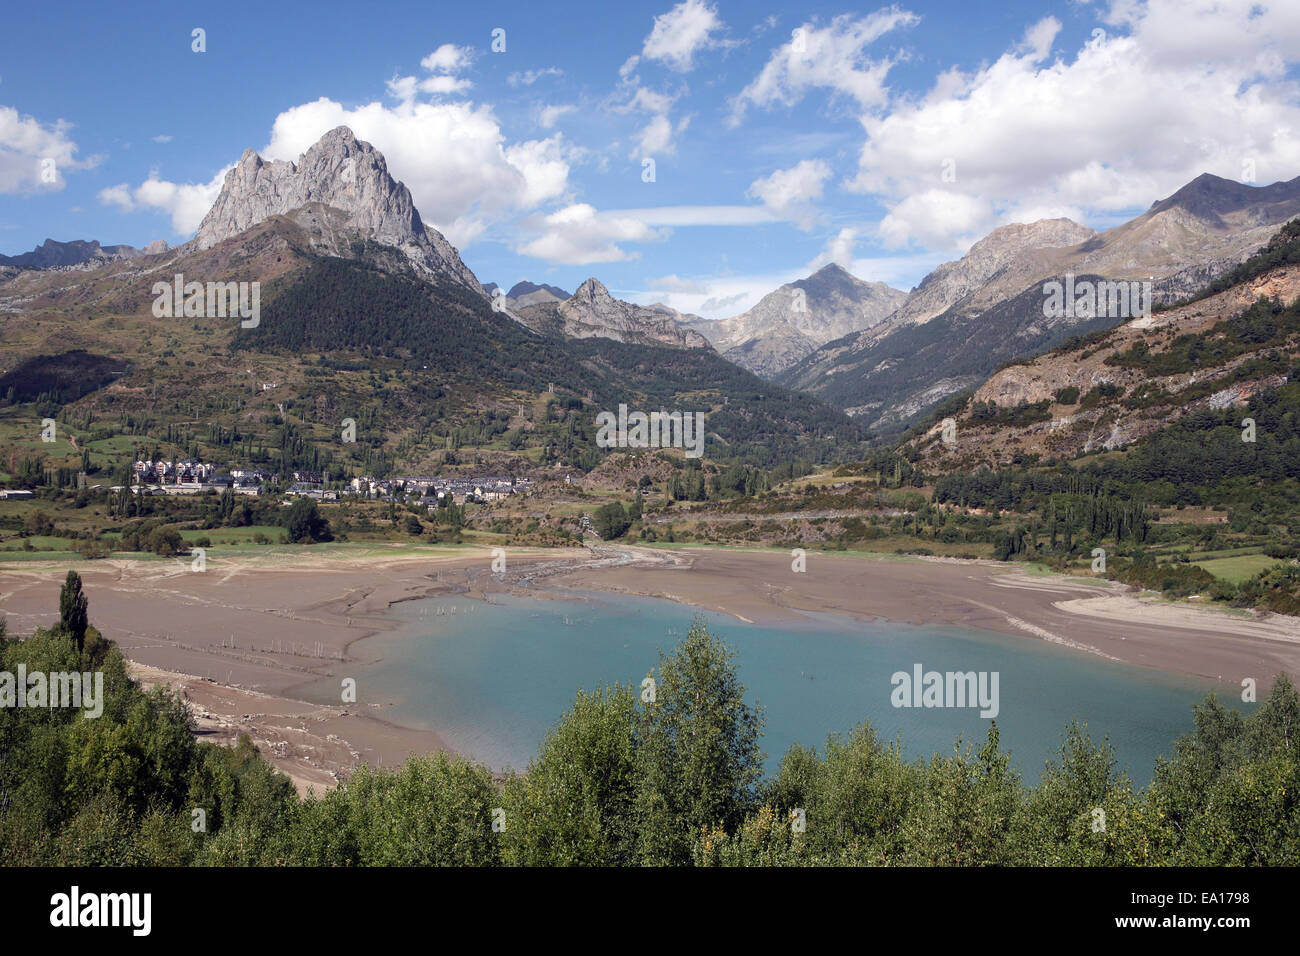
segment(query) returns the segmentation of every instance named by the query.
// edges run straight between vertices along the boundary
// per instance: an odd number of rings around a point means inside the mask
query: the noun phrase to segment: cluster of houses
[[[136,461],[133,467],[133,488],[137,490],[151,489],[154,493],[173,494],[197,494],[209,491],[231,489],[238,494],[256,495],[260,493],[262,485],[273,477],[269,472],[253,469],[233,469],[227,473],[221,472],[216,464],[192,459],[179,459],[175,461]]]
[[[421,503],[433,508],[441,505],[449,499],[451,503],[486,502],[501,500],[512,495],[526,492],[531,486],[531,479],[494,476],[482,478],[437,478],[429,476],[409,476],[382,480],[367,476],[351,479],[349,489],[352,494],[387,500],[418,495]]]
[[[482,478],[437,478],[430,476],[408,476],[382,480],[369,476],[353,478],[343,492],[324,489],[324,477],[320,472],[302,469],[290,473],[291,482],[285,492],[288,496],[302,496],[324,501],[338,500],[344,494],[384,500],[401,500],[416,496],[430,508],[440,506],[447,498],[456,503],[496,501],[527,490],[532,485],[530,479],[493,476]],[[228,472],[221,472],[215,464],[191,459],[173,461],[137,461],[133,467],[133,487],[164,494],[193,494],[230,488],[237,494],[259,495],[276,476],[259,468],[232,467]]]
[[[140,460],[136,461],[133,467],[135,479],[133,484],[193,484],[205,482],[210,478],[229,477],[220,475],[218,468],[215,464],[207,463],[194,459],[179,459],[175,461],[160,460],[156,462]]]

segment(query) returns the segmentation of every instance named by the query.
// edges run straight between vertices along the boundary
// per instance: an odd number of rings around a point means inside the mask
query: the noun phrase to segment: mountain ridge
[[[513,317],[536,332],[576,339],[600,337],[627,343],[663,345],[679,348],[714,351],[707,338],[679,322],[676,317],[651,307],[641,306],[615,298],[597,278],[591,276],[581,284],[571,297],[559,302],[549,301],[536,302],[515,310]]]
[[[98,240],[73,240],[62,242],[48,238],[33,250],[13,256],[0,255],[0,266],[39,270],[83,267],[92,269],[108,263],[166,251],[169,245],[163,240],[155,240],[142,249],[123,244],[102,246]]]
[[[1063,218],[1000,227],[973,245],[965,256],[936,268],[920,282],[897,312],[875,328],[826,343],[777,378],[782,384],[825,397],[846,409],[896,420],[923,410],[922,393],[930,404],[974,383],[968,378],[949,376],[939,369],[965,360],[961,353],[978,330],[967,325],[995,315],[1010,343],[1018,337],[1038,348],[1052,346],[1068,329],[1041,316],[1042,283],[1071,275],[1112,280],[1152,281],[1155,304],[1175,303],[1247,259],[1266,243],[1281,224],[1300,213],[1300,177],[1259,188],[1204,174],[1133,219],[1100,233]],[[925,351],[930,355],[929,373],[948,382],[948,391],[920,383],[915,393],[894,396],[891,404],[882,404],[879,394],[886,385],[872,386],[871,379],[912,361]],[[929,331],[915,330],[941,318],[946,320]],[[1000,353],[992,364],[1019,356]]]
[[[287,214],[315,202],[340,210],[346,217],[344,224],[359,235],[401,250],[425,274],[446,274],[484,298],[488,295],[454,248],[438,230],[424,224],[406,186],[389,175],[385,158],[371,144],[357,138],[348,126],[338,126],[325,134],[295,161],[266,160],[249,148],[226,176],[218,196],[187,247],[200,252],[244,232],[276,214]]]
[[[685,325],[704,335],[726,358],[771,380],[825,343],[849,333],[874,326],[885,320],[904,300],[907,294],[886,284],[861,280],[836,263],[827,264],[804,278],[787,283],[768,293],[747,312],[721,320],[692,319]]]

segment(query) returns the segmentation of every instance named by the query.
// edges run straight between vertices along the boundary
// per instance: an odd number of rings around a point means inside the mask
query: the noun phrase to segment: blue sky
[[[344,122],[386,154],[392,174],[408,184],[425,219],[446,233],[481,280],[510,285],[522,277],[572,288],[595,274],[617,294],[718,318],[741,311],[776,286],[837,260],[861,277],[905,288],[1000,224],[1064,215],[1100,229],[1127,219],[1203,171],[1263,184],[1300,175],[1300,4],[1221,0],[1116,0],[1109,2],[900,3],[894,6],[687,0],[683,2],[421,3],[242,4],[27,5],[6,15],[0,42],[0,252],[15,255],[49,237],[135,244],[188,239],[243,149],[293,160],[325,131]],[[193,52],[193,29],[205,30],[205,52]],[[491,49],[496,29],[504,30],[504,52]],[[50,183],[40,173],[50,158],[56,172]]]

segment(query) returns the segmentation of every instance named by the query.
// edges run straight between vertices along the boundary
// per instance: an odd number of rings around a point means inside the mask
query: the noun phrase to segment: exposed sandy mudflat
[[[411,754],[449,749],[443,739],[432,730],[398,725],[385,719],[387,701],[367,699],[364,685],[358,686],[356,703],[342,704],[341,681],[369,660],[359,639],[396,626],[386,612],[392,603],[439,593],[480,594],[481,581],[490,585],[490,552],[481,548],[404,550],[375,548],[360,552],[303,550],[295,553],[210,559],[205,572],[191,572],[189,560],[12,563],[0,565],[0,610],[14,636],[58,621],[58,592],[69,566],[82,576],[92,623],[120,646],[145,684],[166,683],[189,701],[205,738],[232,742],[240,732],[248,732],[266,755],[302,788],[333,786],[338,774],[359,763],[395,765]],[[328,676],[340,679],[340,702],[334,706],[299,700],[301,689]],[[513,564],[583,560],[587,551],[548,552],[518,551],[511,555]]]
[[[1243,677],[1254,677],[1263,691],[1280,671],[1300,676],[1300,619],[1276,615],[1259,616],[1167,602],[1104,580],[1029,573],[1024,567],[997,562],[808,552],[806,572],[794,573],[789,552],[691,547],[675,552],[686,561],[652,567],[624,566],[554,575],[552,583],[663,597],[757,622],[778,621],[798,611],[825,611],[865,618],[882,618],[903,623],[960,625],[1046,640],[1107,659],[1238,684]]]
[[[962,625],[1053,642],[1102,658],[1233,683],[1253,676],[1263,694],[1279,671],[1300,676],[1300,619],[1234,614],[1141,596],[1105,581],[1028,573],[1023,567],[986,562],[809,552],[806,573],[793,573],[788,552],[718,548],[510,550],[508,575],[495,575],[488,549],[375,548],[340,550],[304,549],[259,556],[211,557],[206,572],[191,572],[188,560],[0,563],[0,610],[16,636],[57,622],[58,590],[70,565],[84,578],[92,622],[120,646],[146,684],[166,683],[189,701],[205,738],[228,742],[246,731],[301,790],[327,788],[357,763],[394,765],[410,754],[448,749],[437,732],[387,721],[388,701],[369,699],[359,686],[357,703],[308,703],[302,689],[327,677],[342,679],[369,661],[365,637],[396,626],[386,611],[395,602],[441,593],[475,596],[487,591],[527,589],[544,598],[567,586],[661,597],[759,622],[779,622],[805,610],[920,624]]]

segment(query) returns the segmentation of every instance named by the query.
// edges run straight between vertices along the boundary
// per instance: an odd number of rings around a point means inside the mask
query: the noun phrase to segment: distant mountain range
[[[1279,229],[1262,254],[1252,258],[1194,300],[1092,334],[1032,358],[1010,364],[982,382],[968,401],[946,411],[955,421],[953,441],[941,441],[937,424],[913,440],[929,462],[943,470],[987,465],[996,468],[1034,456],[1059,459],[1126,446],[1198,413],[1242,408],[1254,397],[1284,386],[1294,394],[1297,370],[1297,301],[1300,297],[1300,219]],[[1300,446],[1292,442],[1282,453],[1293,463]]]
[[[35,270],[83,267],[96,268],[107,263],[165,251],[168,247],[166,241],[158,240],[151,243],[142,250],[128,245],[101,246],[98,241],[76,240],[61,242],[47,238],[43,243],[30,252],[10,257],[0,254],[0,266]]]
[[[707,338],[682,324],[671,310],[637,305],[613,297],[602,283],[593,277],[586,280],[571,297],[559,302],[553,298],[518,307],[512,314],[518,321],[539,333],[579,339],[597,337],[614,339],[623,342],[712,350]]]
[[[686,321],[687,327],[704,335],[729,360],[771,380],[826,343],[850,333],[873,328],[896,311],[908,295],[881,282],[863,282],[836,264],[827,265],[805,279],[789,283],[767,294],[751,310],[731,318],[714,321],[695,318]]]
[[[551,301],[559,302],[570,298],[572,294],[556,286],[547,284],[536,284],[526,280],[516,283],[506,294],[512,305],[523,306]]]
[[[1043,283],[1066,276],[1151,281],[1156,304],[1181,299],[1263,247],[1281,224],[1300,213],[1300,178],[1264,187],[1249,186],[1205,174],[1129,222],[1101,233],[1063,218],[1001,227],[976,243],[962,259],[939,266],[914,289],[896,312],[875,326],[829,342],[777,377],[779,383],[818,395],[879,427],[898,426],[949,395],[979,383],[1002,363],[1061,343],[1073,335],[1119,324],[1125,317],[1044,319]]]
[[[14,395],[25,394],[59,370],[115,360],[79,401],[161,421],[192,421],[196,407],[228,433],[250,433],[267,443],[285,440],[279,429],[315,430],[328,445],[343,415],[368,422],[371,445],[357,451],[363,464],[400,437],[406,455],[441,453],[448,446],[430,430],[461,428],[483,441],[512,428],[511,448],[523,448],[536,430],[545,461],[595,463],[593,413],[627,403],[633,407],[706,410],[710,456],[737,461],[826,460],[856,446],[862,431],[840,411],[762,380],[726,360],[670,311],[619,301],[594,277],[570,295],[556,286],[517,282],[502,311],[444,237],[422,221],[405,186],[391,178],[382,155],[341,127],[325,135],[295,163],[266,162],[249,150],[226,176],[220,195],[192,240],[174,248],[113,260],[73,277],[52,268],[13,268],[0,278],[0,314],[9,360],[22,370]],[[179,274],[189,283],[259,283],[261,316],[255,328],[209,313],[163,320],[152,314],[155,284]]]
[[[1060,345],[1073,336],[1116,326],[1125,316],[1043,316],[1044,283],[1073,277],[1151,282],[1155,304],[1175,301],[1239,264],[1268,241],[1279,225],[1300,213],[1300,178],[1263,187],[1251,186],[1204,174],[1131,221],[1101,233],[1064,218],[1002,226],[974,244],[962,258],[938,266],[907,294],[880,282],[863,281],[835,263],[774,290],[743,314],[716,321],[685,314],[659,303],[645,306],[617,299],[595,276],[572,293],[544,282],[518,281],[495,306],[528,334],[561,341],[608,339],[626,344],[717,352],[725,359],[782,387],[815,395],[877,429],[898,430],[950,395],[979,385],[1001,365]],[[134,310],[147,299],[157,270],[221,281],[260,278],[271,297],[315,257],[343,258],[389,275],[423,281],[445,297],[449,283],[491,306],[497,284],[482,285],[442,234],[423,222],[407,188],[389,175],[383,155],[342,126],[328,132],[295,162],[267,161],[248,149],[230,173],[193,239],[172,250],[159,241],[142,250],[85,240],[46,242],[31,252],[0,259],[0,311],[17,312],[32,308]],[[91,280],[65,284],[55,274],[71,269],[91,273]]]
[[[508,292],[504,292],[504,304],[511,309],[520,308],[530,305],[552,302],[561,302],[571,297],[570,293],[556,286],[547,284],[537,284],[524,280],[515,284]],[[500,287],[496,282],[484,284],[484,289],[495,298]]]

